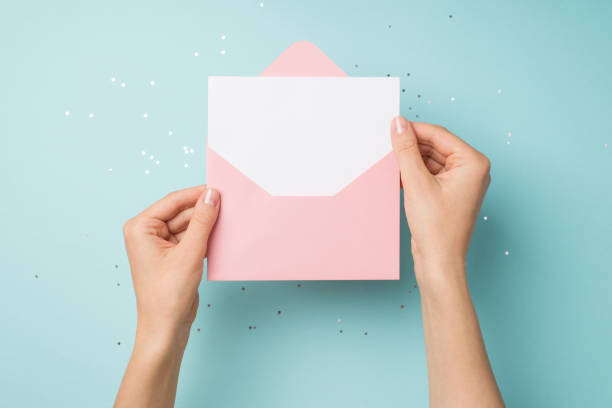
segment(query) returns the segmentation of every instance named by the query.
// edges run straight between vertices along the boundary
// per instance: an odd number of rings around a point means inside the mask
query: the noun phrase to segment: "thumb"
[[[185,234],[179,245],[185,253],[185,255],[188,259],[203,260],[206,255],[208,240],[210,234],[217,219],[220,203],[220,195],[218,191],[208,186],[198,199]]]
[[[391,136],[392,146],[398,162],[400,169],[402,184],[405,192],[423,187],[431,181],[431,175],[424,163],[418,145],[418,140],[411,123],[402,116],[399,116],[393,119],[391,126]]]

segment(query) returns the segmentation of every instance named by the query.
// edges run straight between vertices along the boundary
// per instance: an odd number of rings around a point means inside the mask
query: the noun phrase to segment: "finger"
[[[198,198],[207,186],[198,186],[173,192],[155,203],[145,210],[141,215],[151,218],[156,218],[166,222],[167,221],[173,218],[183,210],[194,206]]]
[[[405,191],[411,188],[418,188],[423,186],[431,181],[431,175],[426,167],[419,150],[418,142],[411,123],[401,116],[397,116],[392,122],[391,127],[391,138],[392,144],[400,169],[402,184]]]
[[[446,166],[447,157],[445,157],[439,152],[432,147],[434,146],[419,143],[419,149],[424,162],[428,170],[434,175],[439,174]]]
[[[153,236],[168,240],[171,236],[171,234],[166,223],[158,219],[143,217],[141,214],[127,221],[124,226],[124,236],[132,241],[137,237],[149,236]]]
[[[412,124],[420,144],[428,144],[443,155],[447,157],[454,153],[471,153],[477,151],[461,139],[444,128],[440,126],[430,124],[421,122],[413,122]]]
[[[444,168],[444,166],[440,164],[436,161],[434,160],[430,157],[427,157],[423,159],[427,168],[433,175],[436,175],[441,172]]]
[[[186,231],[179,245],[184,252],[186,258],[190,258],[194,262],[198,262],[203,260],[206,254],[208,238],[217,219],[220,203],[220,195],[218,191],[212,188],[207,188],[199,197],[193,211],[192,216]]]
[[[181,241],[183,238],[186,232],[187,231],[183,231],[176,234],[174,234],[175,240],[176,238],[177,243]]]
[[[187,227],[191,218],[194,208],[190,207],[182,211],[177,215],[173,218],[167,222],[168,228],[171,233],[176,235],[178,233],[184,231]]]
[[[427,157],[432,159],[442,166],[444,166],[446,161],[446,157],[436,150],[431,145],[419,143],[419,149],[422,156],[425,162],[427,162]]]

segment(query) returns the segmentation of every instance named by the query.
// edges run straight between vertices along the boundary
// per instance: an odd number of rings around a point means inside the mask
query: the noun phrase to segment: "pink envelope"
[[[221,192],[221,207],[218,220],[209,241],[207,270],[207,280],[212,281],[301,280],[382,280],[399,279],[399,172],[395,158],[391,151],[333,196],[272,196],[211,148],[207,146],[207,170],[208,184]],[[331,77],[348,76],[311,42],[296,42],[285,51],[260,75],[275,77],[286,76]]]

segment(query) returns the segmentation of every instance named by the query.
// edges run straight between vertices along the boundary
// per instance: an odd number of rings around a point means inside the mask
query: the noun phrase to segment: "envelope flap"
[[[322,76],[326,77],[341,76],[347,76],[347,74],[341,69],[313,43],[306,41],[300,41],[293,44],[289,47],[259,75],[264,76]]]

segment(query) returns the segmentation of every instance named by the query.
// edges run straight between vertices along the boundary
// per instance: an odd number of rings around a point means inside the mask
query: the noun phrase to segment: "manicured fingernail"
[[[407,123],[406,119],[401,116],[397,116],[399,117],[396,117],[394,122],[395,126],[395,130],[397,134],[401,134],[405,131],[407,127]]]
[[[215,207],[216,207],[219,201],[220,195],[218,191],[213,188],[206,187],[206,192],[204,196],[204,203],[210,206]]]

